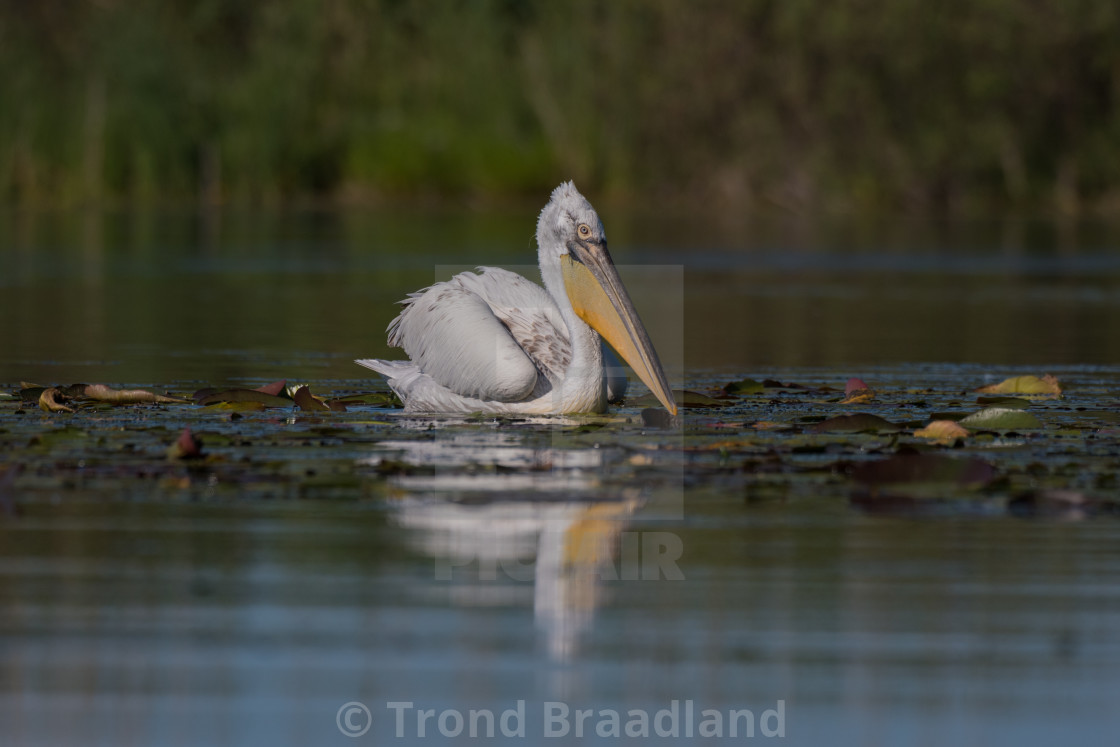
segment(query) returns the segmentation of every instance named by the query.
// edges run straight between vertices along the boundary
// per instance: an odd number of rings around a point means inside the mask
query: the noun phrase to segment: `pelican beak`
[[[566,292],[577,315],[601,335],[624,359],[668,411],[675,416],[677,412],[677,406],[659,358],[614,266],[605,244],[578,241],[568,245],[569,253],[560,258]]]

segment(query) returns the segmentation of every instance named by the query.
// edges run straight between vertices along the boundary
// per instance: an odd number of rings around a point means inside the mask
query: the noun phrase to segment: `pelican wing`
[[[464,273],[410,296],[401,313],[389,326],[389,344],[404,349],[414,366],[442,386],[460,395],[487,401],[510,402],[521,400],[548,388],[551,380],[560,378],[570,358],[570,344],[554,301],[538,286],[513,273],[495,268],[479,268],[479,274]]]
[[[518,345],[550,382],[560,381],[571,359],[571,347],[566,326],[555,302],[542,287],[513,272],[499,268],[479,267],[477,273],[461,273],[452,279],[460,286],[484,299],[496,317],[502,322]]]

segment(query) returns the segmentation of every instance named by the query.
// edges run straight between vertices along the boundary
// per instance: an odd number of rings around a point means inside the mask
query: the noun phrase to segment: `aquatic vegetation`
[[[873,381],[851,380],[844,394],[829,386],[773,380],[725,385],[701,376],[676,395],[685,408],[679,418],[651,421],[642,410],[647,398],[634,398],[604,416],[538,417],[419,417],[402,413],[391,394],[276,382],[257,388],[202,389],[190,394],[88,385],[19,387],[0,400],[0,488],[6,507],[43,499],[248,500],[264,497],[397,500],[408,495],[458,502],[492,501],[501,498],[609,501],[683,490],[711,488],[730,501],[833,499],[867,510],[1016,511],[1103,513],[1120,471],[1120,410],[1107,379],[1075,381],[1063,393],[1053,378],[1048,399],[993,398],[967,393],[969,385],[921,387],[905,369]]]

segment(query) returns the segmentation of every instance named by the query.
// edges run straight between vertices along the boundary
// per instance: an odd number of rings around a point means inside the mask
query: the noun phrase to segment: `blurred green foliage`
[[[0,5],[0,202],[31,205],[200,199],[207,202],[270,203],[296,198],[356,200],[393,196],[489,196],[543,192],[563,178],[616,198],[653,195],[747,207],[776,204],[797,209],[946,212],[1120,209],[1120,4],[1090,0],[891,0],[743,0],[738,2],[445,0],[302,0],[239,2],[224,0],[1,0]]]

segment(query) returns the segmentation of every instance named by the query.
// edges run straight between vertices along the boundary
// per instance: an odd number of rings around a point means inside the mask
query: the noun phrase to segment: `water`
[[[494,713],[496,741],[572,744],[617,742],[594,733],[611,711],[647,714],[650,742],[687,743],[687,709],[696,736],[705,710],[719,711],[727,742],[732,711],[751,710],[756,741],[798,744],[1105,744],[1120,726],[1113,702],[1120,683],[1120,523],[1078,511],[1024,517],[1007,510],[1007,498],[1025,489],[1069,487],[1101,500],[1113,496],[1120,459],[1114,422],[1120,367],[1120,264],[1109,228],[1024,225],[859,227],[715,224],[678,217],[605,219],[617,263],[662,266],[631,290],[676,380],[701,390],[744,375],[839,387],[858,374],[884,392],[874,411],[897,423],[972,404],[971,388],[1015,373],[1055,373],[1067,388],[1065,399],[1032,405],[1047,430],[974,441],[944,453],[994,462],[1005,481],[977,494],[946,486],[932,510],[878,511],[855,507],[844,465],[891,454],[891,437],[754,430],[756,420],[792,424],[845,411],[826,395],[769,394],[721,411],[689,411],[684,432],[648,431],[628,407],[606,421],[420,422],[368,407],[331,415],[269,411],[236,419],[194,408],[124,409],[51,416],[0,401],[0,720],[7,745],[221,745],[456,743],[468,740],[470,710]],[[142,384],[186,393],[205,385],[306,381],[319,393],[374,388],[350,359],[388,354],[382,331],[402,294],[433,281],[436,266],[527,262],[532,210],[494,216],[405,214],[162,216],[9,217],[14,228],[0,252],[5,341],[0,381]],[[167,462],[161,450],[185,423],[202,434],[213,461],[192,467]],[[503,711],[525,736],[501,739]],[[582,740],[575,737],[577,709],[591,709]],[[434,710],[421,739],[415,710]]]

